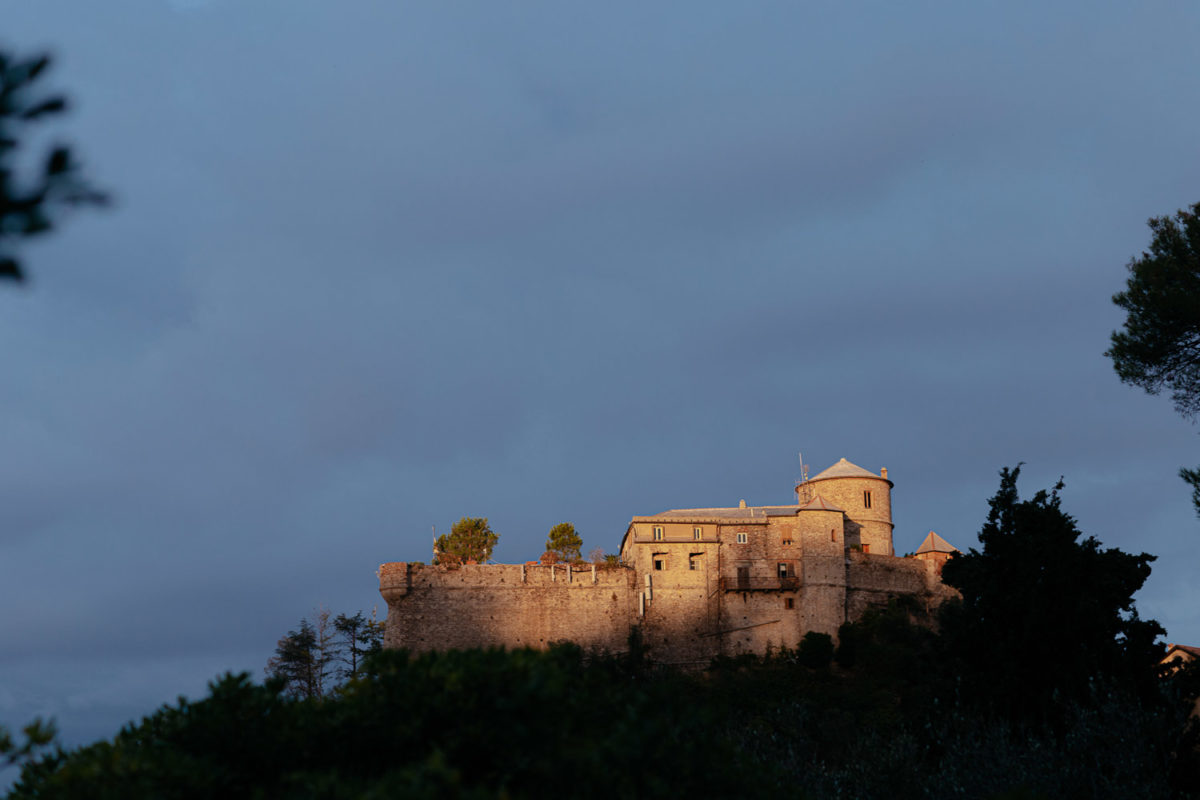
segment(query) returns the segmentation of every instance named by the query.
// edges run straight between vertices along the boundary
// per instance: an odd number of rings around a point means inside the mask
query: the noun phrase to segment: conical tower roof
[[[810,481],[814,481],[832,478],[881,478],[881,475],[872,472],[850,462],[842,457],[838,462],[810,479]]]
[[[916,552],[918,554],[929,552],[955,553],[960,551],[944,539],[931,530],[919,547]]]
[[[820,494],[816,494],[813,498],[799,508],[800,511],[807,510],[818,510],[842,512],[844,513],[844,509],[839,508],[831,504],[823,498]]]

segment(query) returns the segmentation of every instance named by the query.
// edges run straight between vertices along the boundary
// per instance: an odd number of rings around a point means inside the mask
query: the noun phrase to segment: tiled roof
[[[844,509],[834,506],[825,500],[820,494],[816,494],[810,501],[800,507],[800,510],[822,510],[829,511],[844,512]]]
[[[795,515],[799,509],[797,505],[773,506],[686,509],[673,509],[652,515],[634,516],[633,521],[689,521],[693,520],[736,521],[764,520],[768,517]]]
[[[1173,651],[1178,650],[1187,653],[1196,658],[1200,658],[1200,647],[1177,644],[1169,644],[1168,657]]]
[[[842,457],[838,462],[810,479],[810,481],[815,481],[830,478],[865,477],[880,478],[881,476],[854,464]]]
[[[960,551],[944,539],[934,532],[930,531],[916,551],[917,554],[928,552],[937,552],[952,553]]]

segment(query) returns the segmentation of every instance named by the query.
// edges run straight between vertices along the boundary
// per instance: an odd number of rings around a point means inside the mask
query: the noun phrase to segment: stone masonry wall
[[[382,565],[379,570],[381,593],[388,605],[384,645],[389,648],[405,648],[416,651],[495,646],[544,648],[554,641],[571,640],[583,646],[614,652],[625,651],[630,627],[637,622],[637,587],[635,571],[625,568],[569,569],[566,565],[544,566],[506,565],[466,565],[454,569],[417,563],[395,562]]]
[[[934,563],[911,558],[899,558],[851,552],[848,554],[847,575],[846,617],[848,621],[857,621],[869,607],[885,607],[890,599],[904,595],[915,597],[926,610],[931,610],[946,600],[958,595],[954,589],[941,583]]]
[[[798,588],[747,592],[723,589],[719,578],[735,576],[737,558],[719,565],[716,542],[654,542],[649,550],[670,555],[664,570],[623,568],[569,569],[565,566],[468,565],[453,569],[399,561],[380,566],[381,593],[388,604],[384,646],[420,651],[493,646],[543,648],[561,639],[610,652],[624,652],[631,627],[640,623],[652,659],[665,663],[700,666],[716,656],[796,646],[807,631],[836,634],[841,622],[858,620],[870,607],[885,606],[892,597],[913,596],[929,611],[957,593],[940,582],[933,562],[853,552],[836,554],[837,542],[827,542],[830,521],[823,514],[811,514],[805,525],[747,526],[759,543],[759,561],[772,566],[802,545],[810,554],[796,556]],[[689,569],[689,553],[702,556]],[[738,525],[720,533],[735,536]],[[781,545],[785,532],[794,544]]]
[[[893,530],[890,498],[891,488],[887,479],[879,478],[856,477],[852,478],[832,478],[811,481],[807,486],[827,501],[844,510],[849,521],[854,522],[848,544],[868,545],[872,554],[892,555],[892,534]],[[871,492],[871,508],[865,508],[863,491]]]

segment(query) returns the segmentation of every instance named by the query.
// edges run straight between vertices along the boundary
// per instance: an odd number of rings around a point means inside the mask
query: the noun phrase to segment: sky
[[[1200,88],[1194,66],[1200,7],[1186,3],[687,3],[438,3],[290,0],[2,0],[0,47],[57,56],[47,82],[74,105],[46,136],[70,142],[114,206],[70,215],[58,232],[21,250],[31,282],[0,287],[0,616],[0,725],[53,716],[67,745],[101,738],[229,670],[261,674],[277,640],[316,608],[385,613],[374,573],[381,562],[430,559],[432,536],[463,516],[486,516],[501,539],[493,557],[511,563],[537,558],[554,523],[573,521],[589,549],[614,552],[631,516],[676,508],[789,503],[802,456],[814,474],[842,457],[892,478],[896,551],[909,553],[931,529],[962,549],[974,545],[1001,468],[1023,462],[1020,487],[1027,496],[1064,478],[1063,507],[1106,546],[1159,556],[1137,606],[1168,629],[1167,640],[1200,645],[1200,525],[1177,469],[1200,463],[1200,432],[1161,398],[1121,384],[1103,354],[1124,316],[1110,301],[1150,237],[1145,221],[1200,200]]]

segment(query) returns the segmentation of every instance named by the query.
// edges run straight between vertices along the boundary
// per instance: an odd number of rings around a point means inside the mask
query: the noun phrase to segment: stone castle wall
[[[859,620],[869,608],[886,606],[892,598],[910,597],[928,611],[956,593],[940,582],[940,564],[933,559],[897,558],[892,554],[891,484],[884,469],[878,475],[844,460],[796,488],[800,502],[795,506],[680,509],[633,518],[619,547],[624,568],[523,565],[468,565],[456,568],[405,563],[384,564],[380,569],[381,592],[389,604],[384,646],[422,650],[497,646],[542,648],[562,639],[613,653],[625,650],[631,628],[639,624],[652,660],[683,665],[706,664],[715,656],[797,647],[809,631],[836,636],[842,623]]]
[[[624,652],[632,626],[642,624],[644,640],[654,661],[683,665],[702,665],[716,656],[796,647],[807,631],[836,634],[842,622],[858,620],[870,606],[885,606],[891,597],[913,596],[928,610],[955,594],[938,580],[934,564],[925,561],[851,552],[846,556],[823,555],[800,558],[799,591],[722,591],[715,568],[675,572],[667,582],[660,571],[638,574],[634,569],[519,565],[468,565],[452,568],[401,562],[385,564],[379,569],[381,593],[388,604],[384,646],[420,651],[499,646],[543,648],[556,641],[568,640],[607,652]]]
[[[848,620],[859,620],[869,607],[885,607],[890,599],[908,595],[915,598],[925,610],[931,611],[947,599],[959,596],[956,591],[941,582],[937,566],[929,561],[913,558],[900,558],[852,552],[848,553],[847,576],[846,616]]]
[[[397,562],[382,565],[379,573],[381,594],[388,604],[384,646],[418,651],[498,646],[543,648],[556,641],[571,640],[583,646],[615,652],[626,650],[629,630],[636,621],[637,580],[633,571],[625,568],[570,569],[566,566],[466,565],[452,569],[415,563]]]

